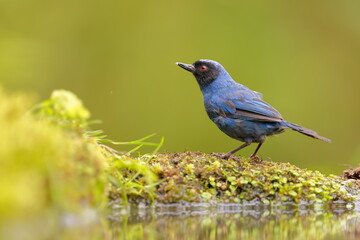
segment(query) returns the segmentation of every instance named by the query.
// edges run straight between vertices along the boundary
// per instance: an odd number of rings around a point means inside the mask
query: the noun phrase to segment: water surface
[[[360,239],[360,212],[359,203],[349,203],[339,202],[326,206],[320,204],[293,206],[295,205],[280,205],[276,206],[253,204],[223,204],[211,206],[206,204],[188,205],[177,204],[169,205],[159,205],[153,208],[147,208],[142,206],[120,207],[112,212],[108,217],[112,234],[112,239],[223,239],[327,239]]]

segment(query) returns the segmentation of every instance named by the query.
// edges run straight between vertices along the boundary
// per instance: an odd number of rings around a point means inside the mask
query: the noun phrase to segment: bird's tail
[[[331,140],[327,138],[321,136],[317,134],[318,133],[312,130],[308,129],[307,129],[299,125],[289,122],[283,121],[284,125],[289,128],[303,134],[314,138],[317,139],[327,142],[331,142]]]

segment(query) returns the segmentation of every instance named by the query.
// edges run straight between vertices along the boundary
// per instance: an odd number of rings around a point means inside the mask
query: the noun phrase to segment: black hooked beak
[[[192,64],[188,64],[177,62],[176,63],[177,65],[186,70],[193,73],[194,71],[195,73],[195,68]]]

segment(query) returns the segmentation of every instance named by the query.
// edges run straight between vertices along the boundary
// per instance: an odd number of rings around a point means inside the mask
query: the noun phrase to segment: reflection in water
[[[318,239],[360,239],[360,212],[355,205],[337,204],[327,207],[326,209],[319,206],[300,206],[298,210],[292,206],[263,207],[255,206],[223,205],[215,208],[187,207],[174,205],[166,207],[160,207],[154,210],[133,207],[127,210],[121,208],[108,217],[111,221],[112,239],[166,239],[170,240],[181,239]],[[352,210],[347,210],[350,206]]]
[[[106,218],[97,216],[96,212],[88,210],[76,215],[70,214],[61,217],[61,225],[53,216],[41,218],[37,221],[15,222],[8,221],[6,226],[0,226],[0,239],[28,239],[32,240],[53,239],[92,239],[119,240],[126,239],[130,240],[145,239],[153,240],[210,239],[240,239],[245,240],[250,239],[289,240],[287,239],[316,240],[360,239],[360,203],[351,204],[341,203],[335,204],[325,207],[321,205],[304,205],[297,208],[292,205],[273,206],[251,203],[243,205],[228,204],[211,206],[203,204],[193,205],[179,204],[158,206],[153,208],[142,206],[136,206],[126,207],[114,204]]]

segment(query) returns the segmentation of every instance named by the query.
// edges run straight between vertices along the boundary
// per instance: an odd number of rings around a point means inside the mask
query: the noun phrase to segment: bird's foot
[[[262,159],[256,155],[251,155],[250,158],[255,161],[261,161]]]
[[[231,159],[237,161],[239,161],[240,163],[241,159],[237,158],[230,154],[224,154],[216,153],[212,153],[211,155],[219,158],[226,159]]]
[[[224,155],[219,153],[211,153],[212,156],[220,158],[223,158]]]
[[[230,156],[229,158],[236,161],[241,162],[241,159],[234,156]]]

